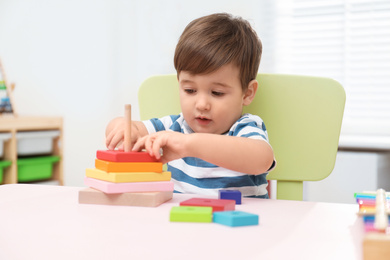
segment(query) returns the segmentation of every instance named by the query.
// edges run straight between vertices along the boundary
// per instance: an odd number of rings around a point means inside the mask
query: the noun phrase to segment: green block
[[[4,81],[1,81],[0,79],[0,90],[5,89],[6,89],[6,87]]]
[[[205,207],[185,206],[180,206],[176,207],[172,207],[171,211],[170,212],[170,221],[173,222],[212,222],[212,207]]]
[[[51,178],[53,171],[53,164],[60,160],[60,156],[44,156],[40,157],[22,158],[17,160],[18,174],[18,182],[27,182],[34,181],[43,180]]]
[[[0,183],[4,182],[3,181],[3,174],[4,174],[3,170],[7,167],[11,165],[11,161],[5,160],[4,161],[0,161]]]

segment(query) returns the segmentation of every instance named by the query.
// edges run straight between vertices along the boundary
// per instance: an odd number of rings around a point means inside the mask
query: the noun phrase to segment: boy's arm
[[[210,163],[232,170],[254,175],[266,172],[272,165],[274,158],[272,147],[266,141],[240,137],[228,136],[202,133],[184,134],[176,132],[164,131],[140,138],[133,148],[133,150],[138,150],[145,148],[149,153],[157,158],[160,158],[160,148],[164,149],[161,161],[166,162],[185,157],[196,157],[204,160]]]
[[[253,175],[261,174],[268,171],[273,163],[274,159],[273,151],[270,145],[264,140],[253,139],[244,137],[239,137],[198,133],[200,134],[189,135],[189,139],[187,147],[188,156],[200,158],[211,163],[228,169]]]
[[[110,121],[107,125],[105,135],[106,133],[106,147],[110,150],[117,148],[123,149],[124,131],[125,122],[124,117],[117,117]],[[132,144],[136,143],[138,139],[148,134],[148,132],[145,126],[142,122],[138,121],[132,121],[131,136],[131,140]]]

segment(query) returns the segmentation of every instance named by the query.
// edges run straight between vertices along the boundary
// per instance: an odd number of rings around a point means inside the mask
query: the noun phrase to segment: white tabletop
[[[358,205],[253,199],[243,199],[243,204],[235,206],[238,210],[259,214],[259,226],[237,227],[233,228],[213,223],[175,223],[169,221],[169,211],[174,206],[178,206],[179,202],[190,198],[203,196],[175,194],[172,200],[156,208],[92,205],[78,204],[78,191],[82,188],[55,186],[19,184],[0,185],[0,259],[156,259],[338,259],[362,259],[361,247],[363,231],[363,225],[356,215]]]

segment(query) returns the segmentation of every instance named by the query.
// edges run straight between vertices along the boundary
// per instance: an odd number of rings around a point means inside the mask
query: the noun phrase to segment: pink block
[[[85,184],[90,187],[104,192],[110,194],[118,193],[139,192],[146,192],[169,191],[174,191],[174,183],[169,181],[153,182],[143,182],[121,183],[114,183],[96,179],[87,177],[85,177]]]

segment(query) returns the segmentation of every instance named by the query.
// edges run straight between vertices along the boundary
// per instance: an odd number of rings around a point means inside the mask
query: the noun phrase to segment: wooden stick
[[[125,107],[125,117],[124,115],[125,120],[124,139],[124,150],[125,152],[129,152],[132,150],[131,135],[131,106],[130,104],[126,104]]]
[[[374,227],[375,229],[380,231],[384,231],[387,229],[388,225],[387,203],[386,197],[385,190],[381,189],[378,189],[376,197],[376,209]]]

